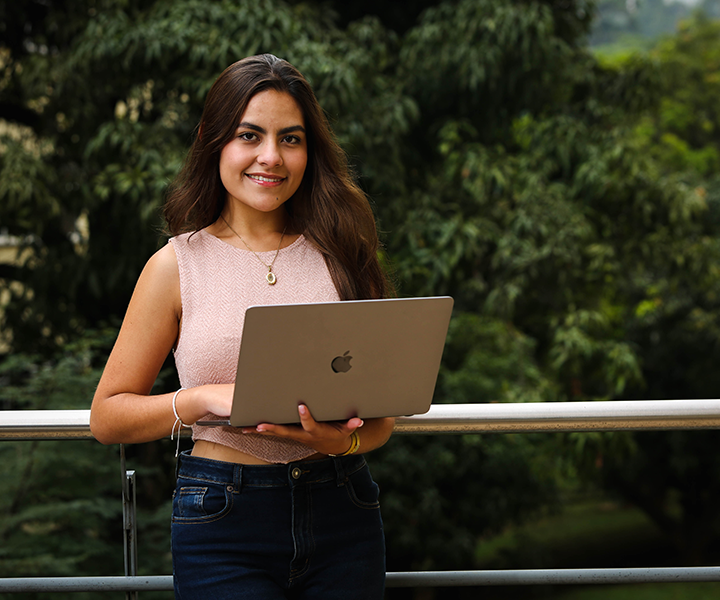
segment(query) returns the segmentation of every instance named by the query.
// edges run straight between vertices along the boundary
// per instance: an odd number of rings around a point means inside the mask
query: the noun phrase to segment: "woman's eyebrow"
[[[267,133],[265,129],[259,126],[252,123],[246,122],[241,122],[238,126],[238,128],[246,128],[263,134]],[[278,135],[283,135],[294,132],[299,131],[305,133],[304,127],[300,125],[294,125],[282,129],[278,131]]]

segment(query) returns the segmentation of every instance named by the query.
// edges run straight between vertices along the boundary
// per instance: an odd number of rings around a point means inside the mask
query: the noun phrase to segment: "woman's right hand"
[[[183,390],[178,393],[176,400],[176,409],[183,423],[190,425],[209,414],[224,418],[230,416],[233,400],[234,384],[211,384]]]

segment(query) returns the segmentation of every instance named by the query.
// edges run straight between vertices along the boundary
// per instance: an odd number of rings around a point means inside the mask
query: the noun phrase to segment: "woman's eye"
[[[251,132],[243,132],[238,135],[238,139],[239,138],[245,141],[254,141],[256,138],[256,134],[255,134]]]
[[[289,135],[284,138],[283,141],[290,144],[298,144],[302,141],[301,140],[298,136],[293,135]]]

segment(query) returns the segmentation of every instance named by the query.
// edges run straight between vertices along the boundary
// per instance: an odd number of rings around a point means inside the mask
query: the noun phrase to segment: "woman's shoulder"
[[[196,237],[202,239],[205,232],[204,230],[199,230],[195,231],[192,231],[180,233],[168,239],[169,245],[179,245],[181,242],[186,244],[190,242],[190,240]]]
[[[171,244],[167,244],[153,254],[147,262],[138,279],[131,304],[136,307],[141,307],[142,311],[149,310],[157,311],[166,305],[174,313],[179,314],[179,297],[180,289],[178,264]]]
[[[167,246],[171,246],[174,250],[177,261],[182,263],[188,260],[194,260],[190,257],[201,257],[208,253],[212,253],[215,245],[213,243],[213,236],[208,233],[204,229],[200,230],[182,233],[170,238]]]
[[[175,280],[178,276],[178,262],[175,250],[172,244],[168,243],[153,254],[147,262],[143,271],[144,275],[158,278]]]

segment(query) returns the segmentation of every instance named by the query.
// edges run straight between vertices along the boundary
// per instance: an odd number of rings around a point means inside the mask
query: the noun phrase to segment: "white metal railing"
[[[720,429],[720,399],[699,400],[666,400],[530,403],[501,403],[446,405],[433,405],[427,414],[397,418],[395,432],[402,434],[443,434],[641,430],[702,429]],[[672,567],[666,568],[570,569],[387,573],[387,587],[434,587],[563,584],[601,584],[667,582],[720,582],[720,567]],[[124,471],[124,452],[121,452],[124,481],[123,496],[127,535],[125,541],[126,577],[0,578],[0,592],[126,591],[128,598],[135,598],[138,591],[172,591],[172,576],[136,576],[136,570],[127,563],[137,559],[131,546],[135,541],[134,500],[134,471]],[[89,410],[29,411],[0,411],[0,441],[56,439],[93,439],[89,426]]]
[[[428,413],[409,417],[398,417],[394,433],[423,434],[512,433],[580,431],[699,429],[720,429],[720,399],[698,400],[665,400],[523,403],[449,404],[432,405]],[[0,411],[0,440],[65,439],[93,439],[89,426],[90,410],[53,410],[41,411],[27,410],[23,411]]]
[[[568,585],[703,582],[720,582],[720,567],[667,567],[660,568],[550,569],[518,570],[396,572],[387,574],[386,588],[410,587],[459,587],[541,585]],[[0,579],[0,593],[82,592],[93,591],[112,592],[173,591],[172,575],[159,576],[51,577]]]

